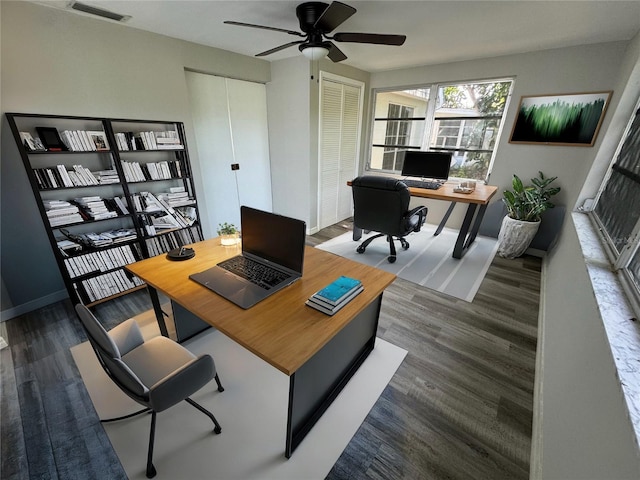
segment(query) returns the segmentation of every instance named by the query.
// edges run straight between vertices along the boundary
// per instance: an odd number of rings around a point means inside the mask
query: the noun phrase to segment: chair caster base
[[[360,246],[358,248],[357,246],[356,252],[360,254],[363,254],[365,252],[365,248],[364,248]]]
[[[146,477],[149,478],[153,478],[155,477],[157,473],[155,467],[152,465],[151,465],[147,467],[146,473]]]
[[[403,250],[407,250],[410,246],[408,242],[406,240],[402,239],[400,239],[401,245],[403,249]]]
[[[213,432],[216,434],[220,434],[221,432],[221,427],[218,426],[214,428]]]
[[[394,255],[389,255],[387,259],[389,263],[394,263],[396,260],[396,256]]]

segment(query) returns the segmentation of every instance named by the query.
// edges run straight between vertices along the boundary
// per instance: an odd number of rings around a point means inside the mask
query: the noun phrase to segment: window
[[[635,113],[619,146],[612,165],[598,195],[592,216],[598,225],[602,233],[615,269],[620,272],[625,280],[626,287],[636,299],[640,299],[640,177],[640,102]]]
[[[483,82],[425,86],[419,88],[395,91],[377,91],[375,95],[371,153],[367,169],[396,173],[401,171],[405,152],[410,149],[423,150],[448,151],[453,153],[451,177],[486,180],[490,172],[512,85],[512,80],[496,80]]]
[[[386,170],[395,170],[398,159],[398,150],[395,146],[404,145],[408,145],[411,129],[411,121],[396,120],[388,121],[386,126],[385,145],[395,145],[392,147],[385,147],[383,158],[382,168]],[[390,119],[405,119],[411,117],[414,109],[410,106],[406,106],[390,103],[388,107],[388,113],[387,117]]]

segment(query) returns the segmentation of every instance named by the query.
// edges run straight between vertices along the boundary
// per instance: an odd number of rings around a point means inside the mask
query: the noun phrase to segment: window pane
[[[436,117],[442,117],[444,113],[450,116],[469,116],[473,112],[475,116],[482,116],[496,115],[501,116],[504,110],[510,88],[511,82],[491,82],[489,83],[461,84],[442,86],[438,88],[438,105],[436,109]]]
[[[431,97],[427,88],[376,93],[375,101],[371,156],[368,168],[391,170],[399,173],[403,162],[403,156],[398,154],[405,146],[421,149],[443,150],[455,152],[456,164],[451,171],[451,176],[485,180],[492,160],[502,118],[512,81],[446,85],[438,86],[437,95]],[[436,104],[429,109],[430,101]]]
[[[620,167],[634,174],[640,175],[640,113],[636,112],[635,118],[628,132],[616,161],[616,164]]]
[[[618,254],[629,238],[640,216],[640,188],[636,182],[624,175],[614,170],[595,208],[595,212],[603,226]]]
[[[493,153],[487,152],[484,153],[480,152],[456,151],[453,154],[453,162],[450,171],[450,177],[466,178],[484,181],[486,176],[491,159]]]
[[[637,175],[640,171],[640,110],[639,110],[624,140],[608,181],[598,200],[594,211],[609,238],[612,245],[619,254],[625,245],[634,229],[640,215],[640,179]]]
[[[455,138],[453,144],[466,149],[475,149],[492,150],[496,143],[499,127],[499,119],[493,118],[489,119],[469,119],[456,121],[456,126],[452,125],[453,120],[435,120],[434,137],[431,143],[432,146],[443,144],[442,137]]]
[[[400,171],[402,167],[402,163],[404,156],[405,148],[395,148],[373,147],[372,152],[372,162],[370,166],[371,169],[382,170]]]
[[[634,282],[636,289],[640,291],[640,248],[632,258],[628,267],[628,270]]]

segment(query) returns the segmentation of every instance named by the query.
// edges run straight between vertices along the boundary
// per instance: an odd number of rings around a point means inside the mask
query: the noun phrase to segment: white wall
[[[197,148],[193,131],[184,68],[230,77],[265,83],[270,80],[269,62],[138,30],[124,26],[26,2],[0,2],[1,16],[1,86],[2,112],[18,112],[178,121],[184,122],[198,197],[203,193]],[[39,299],[47,298],[57,300],[64,287],[36,207],[20,157],[3,114],[2,122],[1,201],[1,256],[2,277],[10,299],[3,298],[2,305],[39,307]],[[212,235],[210,225],[204,224],[205,235]]]
[[[534,442],[538,455],[532,455],[532,468],[539,474],[532,478],[555,479],[640,479],[640,454],[615,369],[614,363],[586,269],[573,223],[568,221],[559,243],[546,262],[546,270],[540,344],[539,349],[544,352],[537,373],[538,391],[535,416],[540,424],[539,432],[534,432]],[[592,170],[575,204],[580,205],[584,199],[594,196],[640,95],[640,33],[628,46],[622,62],[622,67],[613,87],[622,100],[616,110],[610,112],[611,124],[598,152]]]
[[[372,74],[370,83],[373,88],[398,87],[461,80],[474,80],[499,77],[515,77],[514,89],[490,182],[502,188],[508,187],[513,172],[527,180],[541,170],[548,176],[558,176],[562,192],[555,198],[571,210],[581,198],[592,197],[606,167],[595,165],[593,175],[589,174],[597,156],[601,163],[608,164],[637,98],[640,89],[638,56],[640,40],[638,36],[630,43],[613,43],[577,47]],[[546,260],[544,290],[542,294],[539,348],[542,370],[537,371],[538,388],[536,392],[535,419],[541,423],[534,426],[534,454],[532,458],[532,478],[551,480],[587,479],[640,479],[640,462],[637,447],[603,327],[592,291],[575,230],[570,219],[566,219],[558,244]],[[509,145],[508,140],[521,95],[587,92],[613,89],[613,98],[594,148]],[[428,202],[430,222],[437,223],[446,206],[441,202]],[[464,208],[456,207],[457,217],[449,222],[453,227],[460,224]],[[499,190],[496,201],[502,196]]]
[[[306,220],[308,233],[315,233],[318,229],[318,140],[319,96],[318,82],[320,70],[356,80],[365,83],[365,102],[364,119],[368,116],[367,102],[368,96],[367,89],[369,74],[345,65],[335,64],[328,60],[317,62],[311,62],[301,56],[271,63],[272,80],[267,86],[270,150],[272,173],[273,205],[275,212]]]
[[[271,66],[271,81],[267,86],[267,104],[272,185],[273,212],[306,221],[308,230],[310,226],[310,193],[312,189],[311,170],[311,130],[309,114],[310,101],[308,60],[304,57],[300,56],[289,59],[273,62]]]

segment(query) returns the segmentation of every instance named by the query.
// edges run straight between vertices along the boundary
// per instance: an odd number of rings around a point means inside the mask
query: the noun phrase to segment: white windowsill
[[[623,393],[626,401],[628,413],[634,429],[638,445],[640,445],[640,320],[635,321],[631,320],[635,316],[630,306],[617,274],[611,271],[610,264],[599,238],[597,231],[586,214],[574,212],[572,216],[594,292],[608,339]]]

